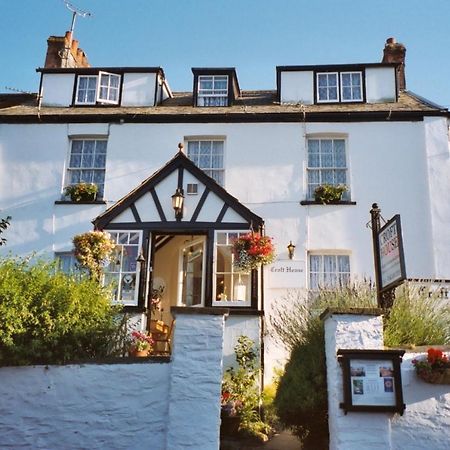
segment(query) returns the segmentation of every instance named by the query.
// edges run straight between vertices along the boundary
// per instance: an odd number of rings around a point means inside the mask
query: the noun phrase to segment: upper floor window
[[[317,290],[320,288],[338,288],[347,285],[350,280],[350,259],[349,255],[317,254],[309,254],[309,287],[313,290]]]
[[[224,140],[193,140],[187,142],[187,156],[200,168],[208,175],[213,178],[216,182],[222,186],[224,185]]]
[[[120,82],[122,76],[119,75],[100,71],[98,75],[79,75],[78,78],[76,97],[75,104],[93,105],[97,103],[112,104],[118,104],[119,100]]]
[[[341,98],[342,102],[362,101],[362,93],[361,72],[343,72],[340,74],[341,86]]]
[[[56,252],[55,257],[57,264],[58,269],[67,274],[73,274],[77,267],[77,261],[72,250],[67,252]]]
[[[348,189],[345,139],[315,138],[307,140],[308,161],[307,168],[307,175],[308,187],[307,196],[308,200],[314,200],[314,192],[317,187],[324,184],[341,185],[346,185]],[[344,200],[349,198],[349,191],[347,190],[343,195]]]
[[[362,72],[327,72],[325,73],[317,73],[316,77],[316,88],[317,102],[321,103],[334,102],[359,102],[363,100],[362,89]]]
[[[228,106],[228,75],[199,75],[198,78],[197,106]]]
[[[66,185],[73,185],[81,182],[92,183],[96,184],[98,189],[97,198],[103,198],[104,192],[105,169],[106,161],[106,153],[107,141],[104,139],[75,139],[71,141],[71,148],[67,174],[67,180]]]

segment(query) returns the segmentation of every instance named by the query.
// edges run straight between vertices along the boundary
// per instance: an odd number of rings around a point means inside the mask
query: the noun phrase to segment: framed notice
[[[378,233],[378,241],[380,269],[380,291],[387,290],[397,285],[406,278],[406,274],[404,254],[401,228],[400,215],[395,215],[382,227]]]
[[[369,412],[397,412],[403,415],[404,407],[400,366],[404,350],[354,350],[340,349],[337,353],[343,372],[343,388],[344,400],[340,405],[346,413],[350,411]]]

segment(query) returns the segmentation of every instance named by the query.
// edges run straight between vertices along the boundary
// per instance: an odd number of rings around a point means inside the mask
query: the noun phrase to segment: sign
[[[340,406],[346,411],[371,411],[375,412],[386,411],[400,412],[402,414],[405,407],[403,400],[400,365],[404,351],[400,350],[338,350],[338,358],[342,365],[343,373],[344,401]]]
[[[283,260],[277,260],[269,266],[267,268],[269,275],[269,279],[268,288],[301,288],[305,286],[305,261]]]
[[[396,215],[386,223],[380,230],[377,237],[378,241],[380,268],[380,290],[389,289],[406,278],[406,274],[404,258],[402,235],[401,230],[400,215]]]

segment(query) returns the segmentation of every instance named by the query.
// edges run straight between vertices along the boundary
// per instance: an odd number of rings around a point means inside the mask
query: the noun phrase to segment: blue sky
[[[73,0],[73,4],[92,13],[92,17],[77,20],[75,33],[92,66],[163,66],[173,91],[192,90],[191,66],[236,67],[241,89],[275,89],[275,65],[282,65],[380,62],[386,38],[393,36],[407,47],[406,72],[407,88],[446,107],[450,107],[450,31],[450,0],[439,0],[229,0]],[[62,0],[0,0],[1,13],[0,44],[0,92],[9,92],[5,86],[26,91],[37,91],[39,79],[34,69],[44,65],[47,36],[62,35],[70,28],[71,14],[65,7]]]

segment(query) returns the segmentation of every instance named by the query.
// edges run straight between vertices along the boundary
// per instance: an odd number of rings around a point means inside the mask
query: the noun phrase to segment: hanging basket
[[[248,233],[234,240],[232,250],[234,258],[234,266],[237,271],[247,273],[258,268],[262,265],[271,264],[276,258],[274,246],[270,237],[266,236],[262,236],[258,233]]]
[[[417,371],[418,377],[424,381],[431,384],[450,384],[450,368],[445,368],[443,369],[435,369],[430,371],[428,370],[421,370]]]

